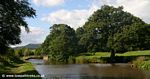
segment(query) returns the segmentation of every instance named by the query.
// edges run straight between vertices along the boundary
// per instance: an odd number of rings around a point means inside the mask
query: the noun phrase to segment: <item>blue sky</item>
[[[36,15],[38,15],[34,18],[26,18],[26,20],[30,29],[31,32],[30,33],[26,33],[22,27],[22,31],[21,36],[22,43],[15,46],[20,46],[25,45],[31,43],[42,43],[45,39],[45,38],[49,33],[49,27],[53,25],[53,24],[57,24],[62,23],[67,24],[73,28],[75,29],[82,26],[86,21],[89,16],[95,11],[98,9],[100,9],[101,6],[105,4],[115,6],[115,7],[122,6],[124,7],[124,11],[127,11],[138,17],[142,18],[145,22],[150,23],[150,0],[29,0],[30,6],[32,6],[36,11]]]

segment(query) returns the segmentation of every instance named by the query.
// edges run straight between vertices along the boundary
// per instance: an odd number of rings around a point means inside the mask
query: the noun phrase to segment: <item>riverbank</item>
[[[115,63],[130,63],[135,65],[133,66],[139,69],[146,70],[150,70],[150,50],[144,50],[142,51],[130,51],[122,54],[118,53],[116,55],[114,59],[115,61]],[[84,63],[110,63],[110,53],[108,52],[96,52],[95,54],[91,53],[82,53],[79,55],[75,57],[75,63],[83,64]],[[141,59],[142,58],[144,59]]]
[[[150,70],[150,57],[146,57],[143,56],[139,57],[131,63],[135,64],[134,65],[134,67],[142,70]]]
[[[79,55],[75,57],[75,59],[77,63],[80,62],[82,63],[83,60],[83,63],[87,63],[85,62],[90,63],[108,63],[109,62],[110,54],[109,52],[96,52],[95,54],[91,53],[82,53]],[[146,50],[142,51],[132,51],[121,54],[120,53],[116,53],[116,55],[114,59],[115,61],[116,59],[116,63],[125,63],[132,62],[132,61],[137,59],[137,58],[141,56],[150,57],[150,50]]]
[[[35,59],[43,59],[43,56],[38,56],[33,55],[29,56],[25,56],[21,58],[24,60]]]
[[[20,60],[20,59],[16,57],[0,55],[0,71],[1,77],[7,78],[12,77],[14,78],[15,76],[15,79],[32,79],[30,78],[35,79],[41,79],[41,78],[39,74],[35,69],[33,65],[29,62],[22,60]],[[8,76],[10,77],[5,77]]]

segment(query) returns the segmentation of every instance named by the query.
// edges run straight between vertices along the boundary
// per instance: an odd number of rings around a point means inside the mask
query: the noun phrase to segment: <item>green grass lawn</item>
[[[96,52],[95,54],[89,53],[82,53],[76,57],[76,63],[105,63],[105,61],[101,61],[102,58],[106,58],[106,62],[107,62],[107,58],[111,57],[110,56],[110,52]],[[130,60],[128,59],[132,60],[137,57],[140,56],[150,56],[150,50],[145,50],[143,51],[131,51],[120,54],[121,53],[116,53],[115,57],[116,56],[117,56],[121,58],[121,57],[123,58],[119,60]]]
[[[143,51],[131,51],[120,54],[121,53],[116,53],[116,56],[140,56],[144,55],[144,56],[148,55],[149,57],[150,53],[150,50],[145,50]],[[85,57],[89,58],[94,57],[109,57],[110,56],[110,52],[96,52],[95,55],[94,55],[90,53],[83,53],[78,56],[79,57]]]
[[[132,51],[121,54],[115,54],[118,56],[146,56],[146,55],[150,56],[150,50],[145,50],[143,51]]]

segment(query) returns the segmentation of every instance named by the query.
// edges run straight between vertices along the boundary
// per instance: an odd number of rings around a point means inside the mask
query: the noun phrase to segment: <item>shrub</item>
[[[145,57],[141,56],[143,57],[138,57],[134,62],[133,60],[133,64],[136,65],[134,66],[142,70],[150,70],[150,61],[148,57]]]

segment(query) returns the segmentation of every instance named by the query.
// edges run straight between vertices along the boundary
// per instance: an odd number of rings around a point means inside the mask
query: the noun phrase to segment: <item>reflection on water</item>
[[[77,64],[61,65],[44,65],[44,64],[43,60],[35,59],[30,59],[29,61],[33,63],[34,65],[35,63],[35,67],[38,72],[43,75],[43,74],[45,75],[44,79],[150,79],[149,73],[150,73],[149,71],[145,72],[139,71],[130,67],[129,65],[125,64],[117,64],[113,65],[109,64]]]

